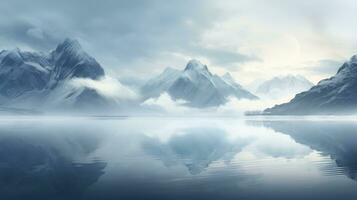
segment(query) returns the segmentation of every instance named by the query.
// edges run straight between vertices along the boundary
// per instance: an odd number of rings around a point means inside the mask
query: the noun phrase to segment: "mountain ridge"
[[[229,81],[227,77],[223,78],[210,72],[207,65],[202,64],[199,60],[191,59],[182,71],[174,69],[166,69],[159,75],[151,79],[141,88],[141,92],[143,95],[144,100],[146,99],[158,97],[161,93],[167,92],[173,100],[183,100],[187,102],[186,105],[193,107],[207,107],[218,106],[226,103],[231,95],[232,96],[239,99],[243,98],[250,99],[257,99],[257,97],[244,89],[231,78]],[[169,77],[167,72],[171,72]],[[149,91],[156,91],[153,93]]]
[[[72,79],[79,78],[85,78],[97,80],[105,76],[104,70],[96,60],[85,52],[77,40],[67,38],[54,49],[48,53],[22,51],[18,48],[11,50],[4,50],[0,52],[0,103],[2,106],[19,107],[34,109],[41,109],[53,103],[50,98],[52,94],[61,90],[68,93],[54,99],[60,104],[55,106],[61,109],[68,106],[68,108],[76,108],[81,103],[86,104],[81,94],[87,93],[93,89],[87,88],[83,88],[79,90],[74,88],[69,88],[69,83]],[[72,98],[73,105],[62,106],[62,103],[71,99]],[[97,93],[96,98],[106,99]],[[75,97],[82,97],[78,102]],[[97,91],[91,91],[92,94]]]
[[[312,87],[311,89],[298,94],[289,102],[266,109],[263,113],[269,115],[290,115],[329,114],[355,114],[357,111],[357,57],[355,54],[351,59],[343,64],[339,69],[335,75],[329,78],[321,80],[318,84]]]

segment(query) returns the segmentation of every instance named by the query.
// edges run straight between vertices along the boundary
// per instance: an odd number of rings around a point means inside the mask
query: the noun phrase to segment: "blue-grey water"
[[[173,199],[177,200],[196,199],[212,199],[216,200],[235,199],[306,199],[336,199],[353,200],[357,199],[357,121],[352,118],[344,120],[337,118],[322,119],[318,117],[310,119],[298,118],[175,118],[75,117],[71,118],[49,117],[1,117],[0,122],[0,199],[9,200],[25,199],[30,200],[65,200],[98,199],[102,200],[135,199]]]

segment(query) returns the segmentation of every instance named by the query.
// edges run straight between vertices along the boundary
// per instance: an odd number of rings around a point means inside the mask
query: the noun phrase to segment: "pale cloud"
[[[36,39],[40,39],[40,40],[45,38],[44,34],[42,30],[38,28],[31,28],[27,30],[27,35]]]
[[[138,95],[134,92],[128,88],[124,86],[117,80],[108,76],[106,76],[99,80],[95,80],[86,78],[77,78],[72,80],[69,84],[77,88],[81,88],[84,87],[96,90],[98,93],[106,97],[111,98],[118,101],[123,100],[134,100],[138,99]]]
[[[320,70],[334,67],[322,67],[320,60],[346,60],[357,52],[357,27],[352,23],[357,17],[356,9],[357,3],[352,0],[311,1],[281,0],[272,0],[267,3],[263,0],[227,0],[223,1],[203,0],[190,1],[186,0],[169,2],[162,0],[147,1],[143,0],[109,0],[98,4],[95,0],[63,1],[49,1],[41,0],[35,1],[3,0],[0,9],[0,48],[12,48],[17,47],[33,50],[49,51],[67,36],[78,39],[86,50],[100,62],[109,74],[116,77],[140,77],[137,79],[146,79],[158,73],[168,66],[179,68],[183,68],[189,59],[196,58],[207,64],[213,72],[220,74],[231,70],[235,78],[244,84],[260,78],[268,79],[273,76],[285,74],[301,74],[315,82],[334,73]]]
[[[319,61],[324,60],[343,60],[347,59],[356,52],[357,45],[354,38],[350,37],[351,31],[356,35],[357,29],[345,23],[356,17],[352,9],[357,6],[356,2],[350,1],[307,1],[285,1],[273,0],[268,4],[258,0],[246,1],[229,1],[217,2],[217,5],[225,15],[225,20],[215,22],[214,26],[204,31],[201,43],[205,44],[210,47],[214,46],[220,48],[231,49],[238,51],[244,55],[253,55],[260,59],[261,63],[254,60],[244,63],[233,63],[221,66],[215,66],[220,68],[237,69],[233,73],[237,80],[245,84],[250,82],[254,79],[267,78],[278,75],[291,74],[302,74],[316,82],[322,78],[333,75],[335,73],[324,73],[318,74],[314,68],[324,68]],[[320,65],[308,65],[307,62],[314,62]],[[338,24],[339,19],[343,19],[343,23]],[[346,10],[352,11],[345,15]]]
[[[155,98],[151,98],[142,103],[143,106],[146,106],[159,109],[159,110],[163,111],[162,114],[172,115],[177,116],[235,116],[243,116],[248,111],[261,111],[266,108],[271,107],[279,103],[283,103],[291,99],[288,97],[280,99],[276,99],[272,100],[268,99],[253,100],[230,98],[228,99],[227,103],[216,107],[200,108],[195,108],[186,106],[184,100],[173,101],[169,94],[163,92],[159,97]]]
[[[190,108],[184,105],[186,102],[182,100],[178,100],[176,101],[172,100],[172,99],[169,94],[165,93],[164,93],[159,96],[160,97],[155,98],[151,98],[142,103],[143,106],[147,106],[160,108],[163,111],[172,115],[178,115],[189,114],[191,110],[195,110],[197,109],[191,108]]]

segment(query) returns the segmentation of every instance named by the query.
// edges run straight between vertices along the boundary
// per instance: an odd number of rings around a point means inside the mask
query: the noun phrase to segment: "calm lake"
[[[235,199],[325,199],[336,199],[353,200],[357,199],[357,120],[350,118],[343,120],[336,118],[290,118],[286,117],[214,118],[104,117],[75,117],[71,118],[49,117],[1,117],[0,122],[0,199],[7,200],[27,199],[46,200],[70,200],[91,199],[95,200],[142,199],[148,200],[171,199],[179,200],[194,199],[212,199],[216,200]]]

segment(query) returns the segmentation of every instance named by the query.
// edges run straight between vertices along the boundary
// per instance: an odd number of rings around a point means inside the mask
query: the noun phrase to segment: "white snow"
[[[207,104],[219,105],[225,102],[225,99],[231,96],[238,98],[254,98],[254,96],[237,84],[231,76],[229,79],[228,75],[224,78],[211,73],[208,69],[206,65],[204,65],[197,60],[190,60],[183,71],[166,69],[162,74],[157,77],[150,80],[142,89],[142,91],[147,98],[154,97],[166,92],[176,99],[183,99],[190,103],[194,103],[198,106],[204,106]],[[146,90],[155,91],[152,96],[147,95],[151,93]]]
[[[24,62],[24,63],[32,66],[37,70],[42,72],[49,73],[49,70],[45,68],[39,64],[35,62],[31,62],[27,61],[29,62]]]

